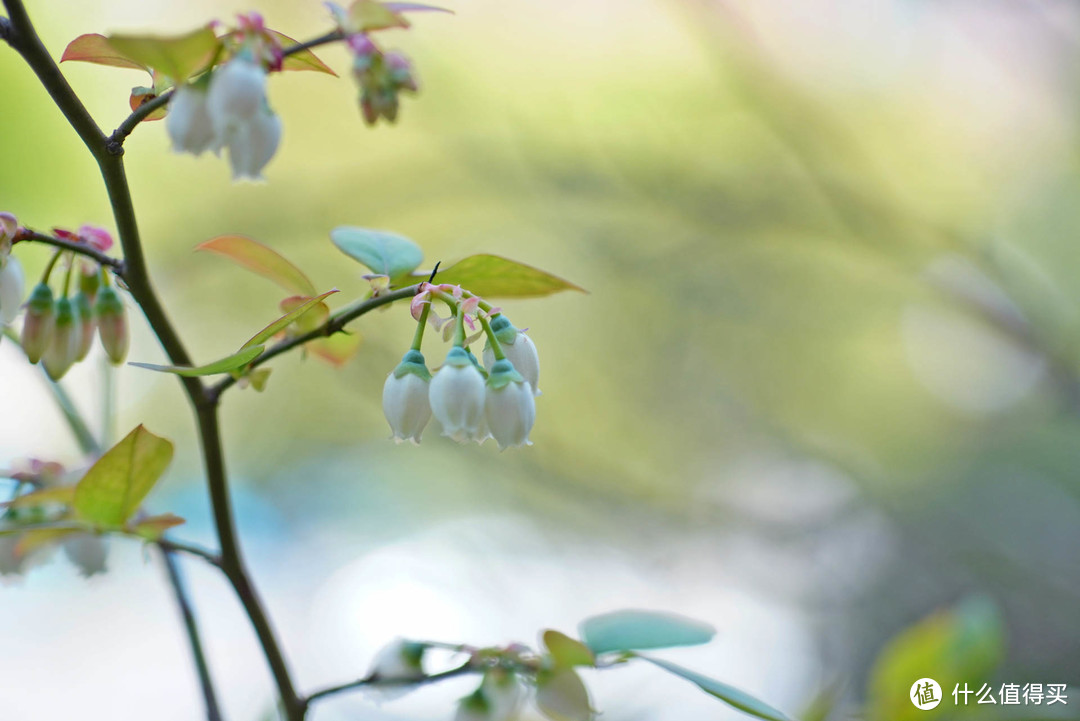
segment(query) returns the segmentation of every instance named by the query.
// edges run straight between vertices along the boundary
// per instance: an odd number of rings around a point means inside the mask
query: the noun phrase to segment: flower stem
[[[48,284],[52,272],[60,257],[63,252],[61,249],[56,249],[45,267],[41,280],[41,283]]]
[[[489,321],[484,316],[479,316],[479,320],[486,335],[494,356],[496,360],[504,360],[506,357],[501,344],[491,328]]]
[[[410,349],[418,352],[421,350],[422,340],[430,311],[431,305],[430,301],[424,305],[417,326],[412,344]]]

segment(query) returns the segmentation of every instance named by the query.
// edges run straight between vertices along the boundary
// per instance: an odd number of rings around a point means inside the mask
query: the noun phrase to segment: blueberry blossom
[[[384,386],[382,399],[384,414],[392,430],[394,440],[399,443],[406,440],[419,444],[421,435],[431,416],[431,406],[429,400],[429,390],[431,375],[426,366],[424,357],[419,351],[411,350],[406,353],[401,362],[387,378]]]
[[[485,413],[489,429],[499,446],[500,450],[513,446],[532,445],[528,437],[535,421],[535,405],[534,396],[531,386],[514,367],[510,361],[504,358],[496,361],[492,364],[485,392]]]
[[[424,678],[425,674],[423,669],[422,662],[427,645],[397,638],[385,646],[377,653],[367,677],[376,681],[416,681]]]
[[[465,350],[459,346],[455,346],[449,352],[443,365],[434,376],[430,385],[429,398],[432,412],[443,427],[443,434],[460,443],[475,439],[479,436],[484,418],[485,386],[484,377],[474,365]]]
[[[523,331],[513,326],[509,319],[502,315],[497,315],[491,319],[491,329],[496,336],[507,359],[511,361],[514,367],[530,385],[535,395],[541,395],[538,387],[539,369],[539,361],[536,346],[530,337]],[[491,368],[495,361],[495,357],[490,344],[486,344],[483,354],[485,368]]]
[[[262,179],[262,171],[272,158],[280,142],[282,128],[280,119],[269,107],[266,96],[267,71],[242,52],[214,71],[210,80],[207,96],[207,110],[214,133],[214,150],[219,153],[222,147],[228,150],[233,179]]]
[[[178,153],[189,153],[197,156],[215,146],[215,129],[208,110],[208,90],[205,82],[198,81],[181,85],[174,93],[169,103],[169,111],[166,117],[166,129],[170,138],[173,150]]]

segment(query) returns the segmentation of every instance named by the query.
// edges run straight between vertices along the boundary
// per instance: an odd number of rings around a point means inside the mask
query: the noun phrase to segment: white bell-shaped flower
[[[207,150],[214,148],[216,135],[208,108],[208,90],[202,83],[197,82],[182,85],[175,91],[169,103],[169,111],[165,121],[167,131],[174,151],[180,153],[189,153],[197,156]]]
[[[87,578],[105,571],[107,550],[105,540],[100,536],[89,533],[79,533],[68,536],[63,542],[63,550],[68,559],[78,568],[81,575]]]
[[[261,179],[263,169],[273,157],[280,143],[282,128],[281,119],[269,109],[266,96],[266,70],[245,55],[238,55],[214,72],[211,78],[207,95],[207,110],[214,133],[214,149],[227,148],[234,179]]]
[[[429,400],[429,387],[431,375],[426,366],[423,355],[419,351],[411,350],[405,354],[402,361],[387,378],[384,386],[382,399],[384,414],[392,430],[394,440],[399,443],[406,440],[419,444],[421,435],[431,416],[431,408]]]
[[[530,337],[523,331],[514,327],[504,315],[498,315],[491,320],[491,328],[499,341],[504,354],[514,367],[530,385],[535,395],[541,395],[538,388],[539,368],[539,361],[536,346]],[[489,344],[483,350],[484,366],[490,370],[495,362],[494,354]]]
[[[485,382],[480,370],[475,367],[462,347],[454,347],[448,354],[444,364],[431,380],[429,398],[432,412],[443,427],[443,434],[460,443],[477,438],[484,418]]]
[[[379,681],[414,681],[422,679],[425,675],[422,663],[426,645],[397,638],[382,648],[376,655],[368,675],[372,679]]]
[[[15,256],[8,256],[0,271],[0,326],[7,325],[14,321],[22,304],[25,291],[25,278],[21,264]]]
[[[506,358],[494,362],[486,385],[485,414],[490,431],[498,443],[500,450],[510,447],[532,445],[528,437],[535,421],[535,403],[534,394],[530,385]]]
[[[235,128],[228,137],[226,143],[228,150],[233,179],[263,180],[262,171],[273,157],[280,143],[282,132],[281,118],[266,108],[257,114],[255,118],[245,126]]]

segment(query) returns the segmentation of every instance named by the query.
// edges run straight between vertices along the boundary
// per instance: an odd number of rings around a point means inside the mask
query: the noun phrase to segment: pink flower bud
[[[110,286],[105,286],[99,293],[94,309],[98,319],[98,333],[103,347],[112,363],[118,365],[122,363],[126,357],[129,344],[129,337],[124,306],[116,290]]]
[[[50,344],[54,327],[54,303],[52,291],[47,284],[39,283],[33,290],[27,303],[27,311],[24,319],[20,342],[28,359],[32,363],[37,363],[41,358]]]
[[[97,328],[96,320],[90,300],[86,294],[81,291],[73,297],[72,302],[75,311],[79,337],[76,356],[76,361],[83,361],[88,355],[93,343]]]
[[[47,374],[52,380],[57,381],[61,379],[74,363],[77,355],[80,336],[80,331],[75,315],[73,306],[70,299],[61,297],[56,303],[54,329],[50,340],[41,360]]]

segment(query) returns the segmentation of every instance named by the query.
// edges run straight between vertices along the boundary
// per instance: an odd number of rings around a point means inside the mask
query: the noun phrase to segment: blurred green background
[[[364,271],[328,243],[329,229],[344,224],[390,229],[417,240],[431,264],[489,251],[542,267],[590,290],[500,305],[537,341],[543,370],[533,448],[456,447],[430,430],[421,448],[391,445],[378,402],[382,382],[412,338],[404,306],[362,318],[363,351],[341,371],[298,356],[277,359],[267,392],[232,391],[223,408],[228,460],[254,565],[304,687],[356,677],[380,643],[401,632],[467,642],[528,641],[544,625],[570,631],[581,616],[627,606],[665,608],[710,620],[721,630],[715,646],[670,657],[744,687],[794,715],[825,688],[839,707],[833,717],[904,718],[921,713],[906,701],[909,683],[937,668],[947,695],[955,681],[1075,684],[1080,676],[1080,354],[1076,74],[1080,13],[1071,3],[938,0],[583,0],[573,3],[461,0],[454,16],[426,14],[385,38],[414,58],[423,93],[406,101],[397,127],[364,128],[342,48],[318,51],[343,77],[294,72],[271,79],[271,101],[284,120],[285,139],[262,184],[230,185],[226,162],[171,155],[161,123],[140,125],[125,147],[128,171],[156,286],[195,357],[204,362],[228,353],[276,314],[277,288],[193,246],[218,234],[244,233],[271,245],[344,301],[365,292]],[[113,543],[115,573],[86,583],[53,566],[0,593],[0,696],[12,719],[125,718],[161,701],[161,719],[197,719],[199,710],[171,602],[134,547]],[[0,205],[31,227],[113,225],[94,163],[17,55],[0,51]],[[178,442],[177,461],[151,503],[189,518],[179,536],[212,543],[190,414],[174,380],[126,367],[118,376],[121,432],[140,422]],[[41,2],[28,3],[52,54],[81,32],[180,30],[250,7],[231,2]],[[231,717],[255,719],[269,707],[270,685],[245,625],[219,581],[192,567]],[[76,456],[36,376],[0,345],[1,458]],[[736,713],[643,669],[595,677],[594,701],[609,720],[734,718]],[[909,669],[889,673],[890,639],[936,611],[974,609],[978,654],[961,670],[928,642]],[[67,63],[63,69],[103,128],[120,123],[139,72]],[[375,708],[363,697],[327,703],[313,718],[449,718],[452,695],[429,692]],[[302,39],[327,29],[319,3],[262,2],[268,25]],[[95,419],[99,369],[88,363],[66,383]],[[161,363],[162,354],[139,318],[130,359]],[[32,277],[48,254],[22,244],[17,251]],[[154,659],[134,677],[123,676],[138,658]],[[52,687],[74,689],[71,703],[46,691]],[[956,714],[948,701],[929,715]]]

